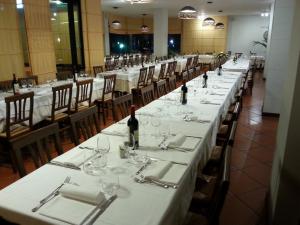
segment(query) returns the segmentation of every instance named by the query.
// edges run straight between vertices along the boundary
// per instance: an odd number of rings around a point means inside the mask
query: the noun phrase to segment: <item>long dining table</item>
[[[34,100],[33,121],[33,125],[44,120],[51,115],[52,99],[53,98],[52,91],[52,87],[66,84],[73,83],[72,98],[72,103],[75,103],[76,91],[76,85],[71,79],[70,81],[66,80],[67,81],[57,81],[36,86],[37,87],[25,88],[21,88],[19,93],[24,93],[34,91]],[[1,133],[4,129],[6,117],[6,104],[4,98],[13,95],[12,90],[10,93],[6,92],[0,93],[0,131]],[[93,78],[94,81],[93,84],[92,101],[102,97],[102,92],[104,84],[104,78]],[[77,79],[79,80],[90,79],[89,77],[87,78],[82,78]]]
[[[141,164],[133,163],[132,157],[121,159],[119,147],[128,139],[128,129],[126,124],[128,117],[104,129],[98,134],[63,154],[53,159],[53,161],[71,163],[75,157],[77,161],[82,159],[81,170],[76,170],[48,163],[0,191],[0,216],[10,221],[22,224],[80,224],[85,218],[96,206],[79,201],[70,199],[62,201],[63,197],[59,195],[50,201],[37,212],[32,212],[32,208],[64,181],[68,175],[73,183],[80,186],[91,186],[102,189],[103,175],[92,176],[85,173],[83,167],[88,150],[84,147],[95,148],[100,137],[106,137],[110,144],[110,151],[106,154],[107,164],[103,171],[108,174],[113,174],[118,178],[119,186],[117,197],[96,220],[94,224],[105,225],[171,225],[182,224],[187,213],[192,196],[198,168],[204,165],[210,155],[210,150],[215,143],[216,135],[219,126],[220,118],[225,116],[228,108],[234,99],[235,95],[241,84],[242,72],[225,72],[219,77],[215,71],[209,71],[208,76],[208,88],[202,88],[202,75],[188,82],[188,100],[186,105],[180,104],[180,87],[136,111],[136,116],[139,121],[139,147],[134,151],[135,155],[142,156],[152,159],[149,167],[155,167],[160,161],[169,162],[170,166],[164,174],[162,179],[174,182],[177,185],[167,188],[151,183],[140,183],[135,180],[136,173],[141,169]],[[161,148],[160,143],[178,136],[183,136],[186,147],[170,148]],[[148,172],[146,167],[143,172]]]

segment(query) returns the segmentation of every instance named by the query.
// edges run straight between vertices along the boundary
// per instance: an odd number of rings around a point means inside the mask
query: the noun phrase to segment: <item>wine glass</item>
[[[104,155],[108,153],[110,149],[110,145],[109,138],[107,136],[103,135],[99,135],[97,139],[97,145],[96,152],[102,154],[100,155]]]
[[[109,195],[113,195],[116,194],[116,193],[120,187],[119,176],[116,174],[111,172],[101,177],[102,187],[103,192]]]

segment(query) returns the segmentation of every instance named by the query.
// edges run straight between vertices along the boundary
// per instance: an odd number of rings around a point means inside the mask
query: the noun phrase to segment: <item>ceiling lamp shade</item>
[[[194,7],[190,6],[186,6],[184,7],[180,10],[178,14],[178,18],[183,19],[196,19],[197,17],[197,11]]]
[[[117,20],[113,20],[115,21],[112,21],[112,27],[113,29],[117,29],[121,28],[121,22]]]
[[[149,32],[149,27],[146,25],[142,25],[141,27],[141,31],[142,33],[146,33]]]
[[[149,3],[149,0],[125,0],[131,4],[138,4]]]
[[[203,24],[204,26],[213,25],[215,24],[215,20],[213,18],[209,17],[208,16],[205,20],[204,18]]]
[[[225,25],[223,23],[219,22],[215,25],[216,30],[217,29],[224,29],[225,27]]]

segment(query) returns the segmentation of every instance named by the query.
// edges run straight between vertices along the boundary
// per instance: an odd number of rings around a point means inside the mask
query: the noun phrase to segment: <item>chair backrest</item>
[[[71,115],[70,118],[71,126],[75,143],[77,145],[81,144],[80,143],[80,138],[83,137],[85,141],[95,135],[101,131],[100,127],[100,123],[98,119],[97,111],[97,107],[93,106],[86,110],[82,111],[76,113]]]
[[[147,73],[148,68],[146,67],[142,68],[141,67],[139,77],[138,79],[137,88],[140,88],[146,85]]]
[[[6,128],[5,126],[6,133],[6,137],[9,139],[11,136],[11,129],[12,129],[14,125],[16,125],[24,123],[28,121],[29,128],[31,129],[32,127],[34,100],[34,92],[29,92],[23,94],[10,96],[5,98],[6,108]]]
[[[166,75],[168,77],[174,75],[172,74],[173,72],[173,62],[168,62],[168,65]]]
[[[62,80],[73,79],[73,72],[70,70],[65,70],[67,71],[62,71],[57,73],[56,76],[57,80]]]
[[[144,105],[148,104],[152,101],[154,100],[154,85],[152,84],[147,86],[146,86],[142,88],[141,88],[142,104]]]
[[[152,84],[153,83],[153,79],[155,71],[155,66],[150,66],[148,72],[146,81],[146,85]]]
[[[188,70],[190,67],[192,63],[193,58],[191,57],[189,57],[188,59],[187,57],[186,68],[184,69]]]
[[[133,55],[129,55],[128,63],[128,67],[129,66],[133,67],[134,64],[133,59]]]
[[[114,95],[115,86],[116,82],[116,74],[111,74],[113,75],[105,75],[104,78],[104,84],[102,96],[102,101],[108,100],[112,100]]]
[[[193,67],[192,66],[189,70],[188,68],[188,79],[191,80],[195,77],[195,71]]]
[[[52,123],[55,119],[55,115],[57,111],[66,110],[67,110],[68,115],[70,112],[72,96],[72,89],[73,85],[71,82],[70,84],[66,84],[54,87],[52,87],[53,98],[52,103],[51,117]]]
[[[170,92],[176,89],[176,76],[174,75],[170,77],[169,76],[168,84],[169,92]]]
[[[167,94],[166,80],[161,80],[157,82],[157,96],[158,98],[162,96]]]
[[[212,203],[209,210],[208,221],[209,219],[209,224],[215,225],[219,224],[219,218],[229,189],[230,179],[230,168],[231,152],[232,150],[230,146],[227,146],[224,157],[223,158],[221,168],[217,178],[218,181],[217,181],[213,195],[213,198]]]
[[[233,146],[234,144],[235,135],[237,126],[237,121],[234,121],[231,128],[230,137],[229,135],[228,145]]]
[[[113,67],[114,68],[115,68],[119,66],[119,56],[115,57],[114,56]]]
[[[127,55],[126,57],[124,54],[123,59],[121,63],[122,68],[123,67],[128,64]]]
[[[166,67],[166,63],[162,63],[161,65],[160,72],[158,78],[158,80],[165,79],[165,73]]]
[[[202,75],[201,74],[201,66],[199,65],[195,67],[195,77]]]
[[[9,140],[16,157],[16,165],[20,176],[22,177],[26,175],[27,173],[25,169],[24,164],[22,150],[28,149],[36,168],[41,166],[48,162],[52,159],[52,143],[54,143],[54,146],[58,155],[62,154],[63,152],[61,145],[59,134],[59,128],[57,122],[47,126],[31,132],[25,135]]]
[[[177,66],[177,61],[173,61],[172,75],[175,74]]]
[[[135,55],[135,63],[133,64],[138,65],[140,64],[140,56],[139,55]]]
[[[97,77],[97,74],[104,72],[104,70],[103,66],[93,66],[93,69],[95,77]]]
[[[188,75],[188,71],[187,70],[183,70],[182,73],[182,80],[187,82],[189,79]]]
[[[113,105],[114,115],[115,121],[118,121],[124,118],[129,115],[130,115],[130,106],[132,105],[133,101],[133,99],[132,94],[127,94],[114,99],[113,101]]]
[[[32,86],[38,85],[38,76],[28,76],[26,77],[18,78],[18,82],[21,87],[25,85],[28,87],[31,85]]]
[[[198,65],[198,60],[199,56],[197,55],[193,57],[193,59],[192,66],[195,67]]]
[[[12,89],[12,80],[6,80],[4,81],[0,81],[0,91],[2,91],[6,92]]]
[[[108,71],[112,70],[112,58],[111,57],[107,57],[105,61],[105,70]]]
[[[88,79],[86,80],[77,81],[76,84],[76,88],[77,86],[76,93],[75,110],[76,111],[78,111],[79,105],[85,102],[87,102],[89,107],[90,107],[91,103],[93,87],[93,79]]]

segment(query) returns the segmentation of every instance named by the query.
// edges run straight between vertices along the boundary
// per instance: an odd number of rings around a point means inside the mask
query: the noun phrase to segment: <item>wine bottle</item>
[[[129,128],[129,146],[138,147],[139,145],[139,135],[138,131],[139,129],[139,125],[138,121],[135,116],[135,105],[132,105],[131,108],[131,115],[127,122],[128,130]]]
[[[187,102],[187,96],[188,88],[186,87],[186,83],[187,82],[183,81],[183,84],[181,88],[181,102],[184,106]]]
[[[18,82],[16,78],[16,76],[17,75],[13,74],[12,86],[14,95],[19,93],[19,86]]]
[[[205,72],[203,76],[203,88],[207,88],[207,81],[208,77],[206,71]]]
[[[219,64],[218,73],[219,76],[222,75],[222,66],[220,65]]]

